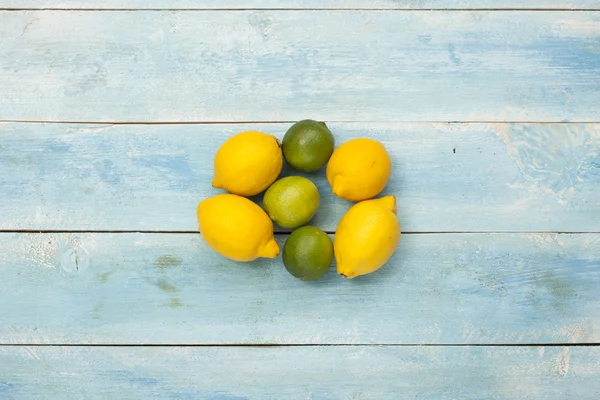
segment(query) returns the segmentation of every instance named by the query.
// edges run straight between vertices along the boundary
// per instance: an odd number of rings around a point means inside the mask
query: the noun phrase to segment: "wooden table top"
[[[337,1],[293,0],[0,0],[0,381],[0,399],[441,399],[598,399],[600,393],[600,1],[592,0],[487,0]],[[286,272],[280,258],[241,265],[214,254],[197,231],[197,202],[221,192],[210,187],[214,152],[226,138],[241,130],[256,129],[281,137],[293,122],[308,118],[326,121],[339,143],[355,137],[374,137],[387,147],[393,162],[392,177],[383,194],[396,195],[403,236],[395,255],[379,272],[349,281],[330,271],[320,282],[301,282]],[[311,175],[321,192],[321,206],[313,223],[332,234],[349,203],[334,197],[321,170]],[[276,238],[281,246],[289,233],[277,229]]]

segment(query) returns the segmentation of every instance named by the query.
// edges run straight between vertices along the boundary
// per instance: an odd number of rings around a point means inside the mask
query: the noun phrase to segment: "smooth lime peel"
[[[263,205],[265,210],[269,216],[275,223],[284,228],[293,229],[309,223],[315,214],[320,204],[320,196],[317,188],[313,182],[306,178],[299,176],[290,176],[278,180],[267,189],[263,201]]]
[[[284,136],[282,143],[282,149],[284,157],[289,165],[297,170],[305,172],[312,172],[322,167],[327,163],[333,152],[335,144],[333,135],[324,122],[307,119],[298,122],[291,126]]]
[[[313,226],[307,225],[293,231],[285,243],[282,254],[283,262],[287,271],[296,278],[306,281],[314,281],[322,278],[328,271],[332,264],[334,255],[333,243],[330,238],[325,232],[318,228]]]

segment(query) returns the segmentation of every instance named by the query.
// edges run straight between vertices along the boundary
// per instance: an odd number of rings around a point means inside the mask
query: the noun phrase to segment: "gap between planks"
[[[527,343],[485,344],[455,344],[451,343],[445,344],[426,344],[408,343],[404,344],[392,343],[380,343],[372,344],[368,343],[350,344],[310,344],[302,343],[280,344],[272,344],[268,343],[262,344],[218,344],[214,343],[204,344],[97,344],[79,344],[69,343],[65,344],[19,343],[0,344],[0,347],[126,347],[133,348],[156,347],[207,348],[270,348],[293,347],[346,347],[350,348],[357,347],[599,347],[600,343],[596,342],[582,343]]]
[[[42,230],[20,229],[0,229],[0,234],[5,233],[37,233],[41,234],[70,233],[115,234],[198,234],[200,231],[195,231],[152,230]],[[427,235],[450,234],[505,234],[509,235],[518,234],[599,234],[600,231],[563,231],[542,230],[538,231],[404,231],[400,233],[403,235]],[[292,231],[283,231],[275,230],[274,235],[289,235]],[[323,230],[327,234],[334,234],[337,232],[330,230]]]
[[[600,11],[600,8],[498,8],[355,8],[268,8],[262,7],[239,9],[241,8],[214,8],[208,9],[186,8],[81,8],[35,8],[31,7],[23,8],[6,8],[0,8],[0,11],[61,11],[70,12],[74,11],[79,12],[142,12],[151,11],[198,12],[236,12],[259,11],[316,11],[320,12],[325,11],[381,11],[436,12],[540,12],[579,12]]]
[[[46,124],[55,124],[108,125],[226,125],[259,124],[274,124],[295,123],[295,120],[278,120],[230,121],[128,121],[124,122],[114,121],[68,121],[46,120],[30,120],[8,119],[0,119],[0,123]],[[391,121],[385,121],[385,123],[394,124],[398,124],[402,123],[409,124],[508,124],[555,124],[559,125],[578,124],[595,124],[600,123],[600,121],[544,121],[510,120],[497,121],[491,120],[487,121],[483,120],[395,120]],[[376,120],[326,120],[327,123],[357,123],[364,124],[381,122]]]

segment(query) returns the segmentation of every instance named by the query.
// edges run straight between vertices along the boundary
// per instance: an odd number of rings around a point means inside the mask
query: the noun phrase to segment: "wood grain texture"
[[[336,9],[448,9],[577,9],[599,9],[598,0],[528,0],[524,2],[520,0],[405,0],[401,1],[385,0],[290,0],[204,0],[200,1],[194,0],[55,0],[0,0],[0,8],[15,9],[29,8],[36,9],[165,9],[173,10],[186,9],[208,10],[213,9]]]
[[[395,1],[153,0],[0,0],[0,122],[0,270],[0,399],[245,399],[256,398],[595,399],[600,397],[600,124],[600,16],[598,0],[523,1],[423,0]],[[280,258],[239,265],[213,253],[196,232],[195,208],[200,200],[220,192],[211,188],[212,158],[219,145],[234,132],[255,128],[282,136],[291,121],[305,118],[326,119],[339,143],[358,136],[372,136],[387,145],[394,163],[393,177],[384,193],[397,196],[404,231],[421,233],[404,235],[395,257],[377,273],[348,282],[335,274],[335,266],[321,282],[304,283],[286,273]],[[323,203],[313,223],[331,232],[350,204],[332,197],[322,171],[315,175]],[[221,122],[195,125],[102,125],[89,122]],[[36,233],[15,231],[111,231]],[[534,233],[530,231],[567,231],[580,233]],[[287,235],[276,235],[281,247]],[[526,346],[470,346],[465,344]],[[550,11],[573,8],[578,12]]]
[[[329,123],[338,144],[355,137],[367,136],[380,140],[389,150],[393,163],[392,178],[383,194],[396,195],[403,230],[415,232],[476,231],[600,231],[600,124],[460,124],[390,123]],[[258,129],[282,137],[291,124],[201,125],[93,125],[0,123],[0,163],[3,175],[0,185],[0,230],[90,230],[197,231],[195,214],[198,201],[221,192],[211,187],[214,153],[229,136],[243,130]],[[351,204],[333,196],[323,170],[308,176],[316,182],[321,194],[321,205],[313,223],[325,230],[334,231],[339,220]],[[284,175],[295,173],[286,168]]]
[[[349,281],[337,276],[334,266],[322,281],[308,283],[295,279],[285,271],[281,258],[238,264],[218,256],[204,242],[199,234],[28,234],[0,233],[0,274],[2,278],[0,304],[9,305],[1,313],[0,344],[240,344],[475,344],[600,343],[600,234],[448,234],[404,235],[396,253],[387,265],[376,273]],[[282,246],[286,236],[278,236],[278,243]]]
[[[55,400],[86,399],[93,400],[123,398],[131,399],[180,400],[212,399],[216,400],[273,399],[467,399],[538,400],[593,399],[600,397],[600,382],[597,378],[600,367],[600,347],[469,348],[409,347],[213,348],[21,348],[0,347],[0,393],[3,399]]]
[[[21,11],[0,11],[0,94],[0,120],[105,122],[122,121],[284,121],[312,118],[333,121],[599,121],[600,76],[600,12],[532,12],[322,11],[109,12]]]

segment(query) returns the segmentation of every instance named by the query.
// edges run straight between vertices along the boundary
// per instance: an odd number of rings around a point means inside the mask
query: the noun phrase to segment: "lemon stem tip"
[[[258,255],[261,257],[268,258],[275,258],[280,252],[279,246],[278,245],[274,239],[271,239],[261,248]]]
[[[379,199],[378,198],[378,202],[384,207],[388,209],[394,213],[395,215],[396,211],[396,198],[393,196],[385,196]]]
[[[340,178],[336,178],[333,183],[332,186],[332,193],[337,196],[339,197],[343,191],[344,185],[341,179]]]

